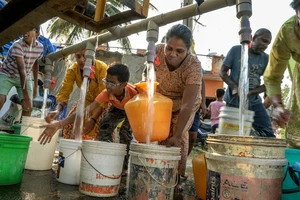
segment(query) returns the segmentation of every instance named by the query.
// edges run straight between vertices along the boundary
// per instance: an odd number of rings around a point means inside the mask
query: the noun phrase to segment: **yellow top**
[[[78,88],[82,88],[81,87],[83,79],[81,75],[80,67],[76,62],[70,67],[69,67],[66,73],[62,86],[60,90],[56,96],[56,100],[64,103],[68,104],[69,99],[71,92],[72,94],[74,82],[75,82]],[[102,83],[102,79],[106,77],[107,68],[108,68],[106,64],[105,63],[101,61],[95,60],[95,75],[94,79],[91,79],[88,85],[89,86],[86,93],[86,97],[85,106],[87,106],[91,104],[95,99],[100,92],[105,89],[105,85]]]
[[[273,44],[270,54],[269,58],[269,62],[266,69],[264,73],[264,83],[266,87],[267,93],[268,96],[272,96],[276,95],[281,94],[281,84],[285,70],[287,68],[290,57],[292,56],[294,60],[298,63],[300,63],[300,39],[296,37],[295,31],[300,35],[300,25],[295,24],[296,20],[296,16],[294,15],[283,24],[280,29]],[[295,25],[295,30],[293,29]]]

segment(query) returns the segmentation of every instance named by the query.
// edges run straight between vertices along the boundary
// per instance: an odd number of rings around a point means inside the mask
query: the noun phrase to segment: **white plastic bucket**
[[[239,199],[280,200],[281,198],[283,175],[284,166],[288,163],[284,157],[284,153],[286,144],[285,140],[272,138],[251,137],[224,135],[209,135],[207,140],[208,146],[208,152],[205,154],[207,166],[207,194],[206,199],[226,200],[227,199]]]
[[[59,160],[56,178],[59,182],[72,185],[79,185],[80,177],[81,154],[81,149],[82,143],[83,142],[69,139],[60,139],[59,144]]]
[[[51,142],[44,145],[41,145],[38,139],[44,130],[44,128],[40,128],[40,126],[46,124],[45,120],[43,119],[23,116],[22,118],[21,129],[21,135],[28,136],[32,137],[32,142],[31,140],[30,145],[26,161],[25,168],[25,169],[32,170],[47,170],[51,169],[56,148],[58,136],[58,130],[52,138]]]
[[[239,109],[237,108],[225,106],[220,109],[220,113],[219,118],[220,118],[219,123],[218,133],[222,134],[239,135]],[[244,136],[249,136],[251,131],[253,121],[254,113],[253,111],[248,110],[247,109],[245,113],[244,130]]]
[[[84,194],[91,196],[102,197],[109,197],[118,195],[122,172],[124,159],[127,153],[125,144],[112,143],[96,141],[88,141],[86,140],[82,142],[82,154],[80,174],[80,182],[79,191]]]
[[[130,146],[130,165],[128,189],[128,199],[134,200],[145,199],[162,199],[171,200],[173,199],[174,189],[177,183],[176,180],[178,172],[178,163],[181,158],[180,153],[180,148],[173,147],[169,148],[161,145],[145,144],[138,144],[132,143]]]

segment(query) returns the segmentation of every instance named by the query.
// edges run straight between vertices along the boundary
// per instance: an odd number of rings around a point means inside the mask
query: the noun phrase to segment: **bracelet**
[[[60,126],[60,130],[63,126],[62,121],[59,121]]]
[[[92,116],[91,119],[96,123],[97,123],[96,118],[95,120]]]

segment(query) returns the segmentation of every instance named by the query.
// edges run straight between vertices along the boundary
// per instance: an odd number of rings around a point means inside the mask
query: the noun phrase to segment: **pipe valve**
[[[236,0],[236,6],[237,14],[237,18],[240,19],[240,29],[239,33],[240,37],[240,42],[241,44],[248,43],[248,45],[251,41],[251,30],[249,18],[252,16],[252,4],[251,0]]]

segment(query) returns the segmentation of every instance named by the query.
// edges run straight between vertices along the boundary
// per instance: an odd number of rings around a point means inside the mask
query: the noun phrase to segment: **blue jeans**
[[[263,104],[261,103],[253,105],[250,104],[250,101],[249,103],[249,110],[251,110],[255,112],[254,119],[254,121],[252,125],[255,130],[255,132],[253,132],[250,134],[254,136],[267,137],[275,137],[272,126],[270,117],[269,116]],[[238,107],[236,108],[240,107],[232,104],[226,104],[226,106],[233,107]]]

